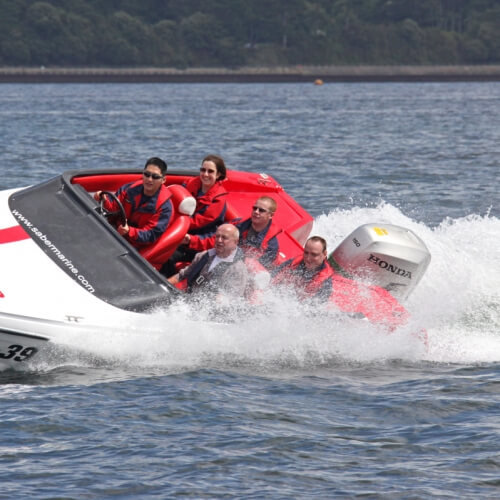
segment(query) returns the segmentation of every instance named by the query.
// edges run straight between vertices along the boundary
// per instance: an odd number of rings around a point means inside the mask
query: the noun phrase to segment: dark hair
[[[159,167],[162,173],[162,175],[165,175],[167,171],[167,165],[165,161],[158,157],[152,157],[147,160],[145,164],[144,169],[146,169],[148,165],[153,165]]]
[[[327,243],[325,239],[319,236],[313,236],[309,238],[308,239],[306,243],[310,241],[316,242],[320,242],[322,244],[323,250],[324,251],[328,250],[327,249]]]
[[[224,180],[226,177],[226,172],[227,174],[225,163],[221,156],[213,155],[208,155],[203,159],[202,164],[202,166],[205,161],[209,161],[214,163],[216,167],[217,171],[217,180],[220,181]]]

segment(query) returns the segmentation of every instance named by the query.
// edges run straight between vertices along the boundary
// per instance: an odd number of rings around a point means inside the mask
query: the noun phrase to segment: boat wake
[[[392,205],[382,203],[374,209],[356,208],[349,211],[336,211],[316,219],[313,231],[325,235],[329,244],[334,247],[353,226],[374,221],[389,222],[411,229],[424,240],[432,256],[432,260],[421,282],[405,304],[415,324],[426,326],[429,338],[428,350],[422,358],[430,361],[465,364],[498,362],[500,358],[500,269],[498,263],[498,243],[500,236],[500,220],[487,214],[483,216],[473,215],[457,219],[446,218],[436,227],[430,227],[407,217]]]
[[[494,217],[473,215],[459,219],[445,219],[438,227],[430,227],[409,218],[392,205],[382,203],[377,207],[333,211],[315,218],[312,234],[324,235],[331,250],[356,226],[374,221],[399,225],[411,229],[425,241],[432,255],[432,261],[424,277],[405,305],[411,314],[410,324],[390,334],[369,323],[338,312],[329,312],[300,303],[292,296],[270,294],[263,299],[266,305],[263,311],[247,311],[236,318],[232,315],[229,322],[213,320],[213,304],[206,302],[195,306],[183,301],[144,317],[136,324],[119,325],[111,331],[90,331],[83,335],[70,361],[75,366],[99,368],[104,367],[125,367],[138,373],[173,373],[199,369],[250,368],[254,371],[297,370],[336,366],[343,363],[390,363],[397,359],[407,363],[433,363],[472,364],[500,362],[500,268],[496,259],[500,237],[500,220]],[[69,353],[55,350],[52,357],[34,365],[35,371],[56,369]],[[427,348],[416,335],[424,327],[428,332]]]

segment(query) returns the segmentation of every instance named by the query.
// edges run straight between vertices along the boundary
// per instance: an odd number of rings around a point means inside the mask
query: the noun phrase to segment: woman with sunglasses
[[[193,179],[187,183],[186,188],[197,201],[195,212],[192,217],[189,230],[189,234],[200,234],[215,233],[216,228],[224,222],[226,210],[226,197],[228,193],[224,187],[222,182],[226,177],[226,167],[224,161],[220,156],[214,155],[208,155],[203,160],[201,165],[199,177]]]
[[[126,215],[125,224],[117,223],[117,230],[123,236],[137,249],[152,244],[164,233],[170,222],[172,211],[171,193],[164,184],[165,177],[167,170],[167,164],[161,159],[153,156],[146,161],[141,180],[125,184],[116,191],[116,196],[122,204]],[[118,204],[113,200],[108,198],[104,202],[105,211],[113,212],[118,210]],[[94,198],[99,202],[101,191],[94,193]]]
[[[222,182],[226,177],[226,168],[224,160],[218,155],[208,155],[203,159],[200,170],[200,175],[186,183],[185,187],[196,200],[196,209],[191,218],[191,223],[187,234],[196,235],[210,235],[214,234],[218,226],[224,222],[227,208],[226,203],[227,192]],[[168,261],[163,266],[161,271],[167,278],[177,273],[176,262],[191,262],[198,251],[189,248],[185,245],[180,245]]]

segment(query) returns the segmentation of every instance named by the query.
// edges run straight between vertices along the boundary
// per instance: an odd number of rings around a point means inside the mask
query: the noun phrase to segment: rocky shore
[[[311,82],[321,83],[334,82],[407,82],[480,81],[500,81],[500,65],[476,65],[474,66],[303,66],[258,68],[248,67],[236,69],[208,68],[177,69],[173,68],[106,68],[6,67],[0,68],[0,83],[142,83],[153,82],[176,83],[206,83],[215,82],[250,83],[260,82],[264,83]]]

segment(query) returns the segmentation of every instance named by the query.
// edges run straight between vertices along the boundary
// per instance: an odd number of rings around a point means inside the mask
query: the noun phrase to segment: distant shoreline
[[[500,65],[464,65],[460,66],[304,66],[261,68],[248,67],[236,69],[212,68],[192,68],[183,70],[172,68],[90,68],[0,67],[0,83],[226,83],[286,83],[309,82],[323,83],[336,82],[431,82],[500,81]]]

